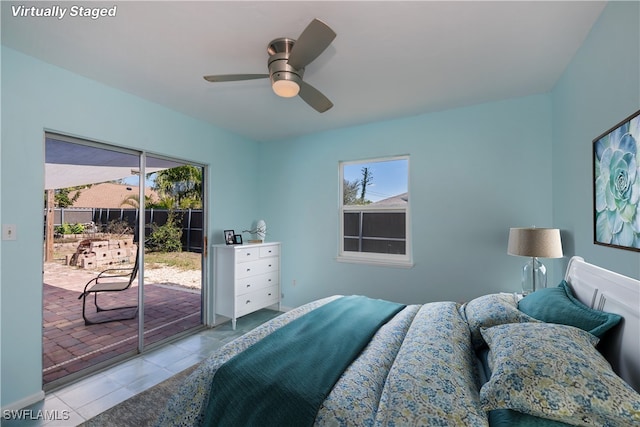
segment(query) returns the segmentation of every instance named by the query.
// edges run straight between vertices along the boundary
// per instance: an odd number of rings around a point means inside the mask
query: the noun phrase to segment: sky
[[[133,175],[123,179],[123,183],[129,185],[138,186],[139,184],[139,178],[137,175]],[[153,186],[155,182],[155,174],[150,174],[152,175],[146,178],[145,185],[147,187],[153,187]]]
[[[373,202],[404,193],[408,191],[408,159],[404,159],[395,159],[386,161],[366,162],[351,162],[343,164],[344,178],[351,182],[362,179],[362,169],[365,167],[369,168],[369,172],[373,177],[367,189],[365,198]]]
[[[362,179],[362,168],[367,167],[373,178],[367,188],[366,199],[374,202],[407,192],[408,190],[408,159],[392,159],[394,160],[367,162],[354,162],[344,163],[344,178],[351,182]],[[124,179],[125,184],[138,186],[138,176],[131,176]],[[151,176],[146,179],[146,187],[153,187],[155,174]]]

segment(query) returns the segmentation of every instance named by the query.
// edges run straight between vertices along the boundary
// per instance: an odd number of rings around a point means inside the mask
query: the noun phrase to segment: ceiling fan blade
[[[337,34],[327,25],[318,19],[314,19],[304,30],[294,44],[288,59],[288,64],[295,69],[300,70],[317,58],[331,43]]]
[[[333,103],[325,96],[319,91],[312,86],[305,82],[301,80],[300,87],[299,96],[309,105],[317,111],[322,113],[328,110],[333,107]]]
[[[204,79],[210,82],[221,82],[236,81],[258,79],[265,78],[269,78],[269,74],[228,74],[226,75],[214,75],[204,76]]]

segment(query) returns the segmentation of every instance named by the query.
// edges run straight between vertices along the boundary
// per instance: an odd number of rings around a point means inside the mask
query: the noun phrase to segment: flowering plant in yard
[[[640,248],[640,175],[638,151],[640,139],[640,114],[636,116],[601,138],[594,142],[595,163],[594,167],[595,189],[595,225],[596,241],[603,243],[636,248]]]

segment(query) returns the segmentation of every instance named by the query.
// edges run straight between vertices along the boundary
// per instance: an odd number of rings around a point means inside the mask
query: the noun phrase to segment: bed
[[[157,426],[233,425],[416,426],[635,426],[640,425],[640,281],[603,269],[575,256],[570,260],[564,280],[556,287],[545,288],[520,299],[517,295],[505,293],[488,294],[463,304],[452,302],[401,305],[359,296],[333,296],[314,301],[287,312],[222,347],[197,367],[159,415]]]

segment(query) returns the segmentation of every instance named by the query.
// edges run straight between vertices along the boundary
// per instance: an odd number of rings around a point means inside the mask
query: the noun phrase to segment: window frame
[[[338,217],[339,215],[338,240],[338,252],[337,261],[349,263],[359,263],[366,264],[408,268],[413,267],[411,225],[410,166],[410,155],[395,155],[393,156],[379,157],[367,159],[343,161],[339,161],[338,167],[339,171],[339,200]],[[393,161],[398,160],[407,160],[407,194],[409,195],[406,207],[402,208],[397,206],[385,207],[366,205],[349,205],[345,206],[343,203],[344,185],[344,166],[349,165]],[[404,211],[405,215],[405,254],[392,254],[372,252],[367,252],[345,251],[344,246],[344,214],[347,212],[397,212]]]

